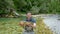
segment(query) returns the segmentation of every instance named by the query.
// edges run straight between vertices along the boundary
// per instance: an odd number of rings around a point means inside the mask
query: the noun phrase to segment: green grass
[[[19,25],[19,21],[20,23],[21,18],[0,18],[0,34],[20,34],[22,31],[22,29]]]
[[[45,25],[42,18],[38,18],[37,21],[37,28],[36,29],[37,33],[35,34],[53,34],[53,32],[49,29],[50,28],[46,26],[46,23]]]
[[[19,27],[19,23],[22,19],[23,18],[24,20],[24,17],[20,17],[22,18],[0,18],[0,34],[22,34],[23,29],[20,25]],[[46,26],[41,18],[40,20],[39,20],[37,20],[37,26],[36,31],[35,29],[36,34],[41,34],[45,33],[48,34],[52,34],[52,31],[49,29],[44,27]]]

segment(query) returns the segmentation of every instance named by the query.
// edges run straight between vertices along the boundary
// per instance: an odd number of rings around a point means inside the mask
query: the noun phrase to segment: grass
[[[22,34],[23,29],[20,25],[19,27],[19,22],[23,19],[19,18],[0,18],[0,34]],[[48,30],[48,26],[47,28],[42,19],[37,19],[37,26],[35,30],[36,34],[45,34],[43,33],[48,34],[53,34],[51,30],[49,28]]]
[[[37,28],[36,29],[37,33],[35,34],[53,34],[53,32],[49,29],[50,28],[46,26],[46,23],[45,25],[42,18],[38,18],[37,21]]]

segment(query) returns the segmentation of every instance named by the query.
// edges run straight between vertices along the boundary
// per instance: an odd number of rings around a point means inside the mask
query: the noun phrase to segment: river
[[[56,14],[42,14],[38,15],[32,15],[35,17],[39,17],[43,18],[43,20],[47,27],[48,25],[49,28],[50,29],[53,31],[53,34],[60,34],[60,15]]]
[[[45,19],[43,20],[46,25],[53,31],[53,34],[60,34],[60,15],[54,15],[50,14],[52,15],[42,15],[41,17]]]

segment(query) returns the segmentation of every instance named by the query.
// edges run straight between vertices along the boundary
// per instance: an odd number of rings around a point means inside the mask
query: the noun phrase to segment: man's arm
[[[32,19],[33,23],[33,27],[36,28],[36,20],[34,19]]]

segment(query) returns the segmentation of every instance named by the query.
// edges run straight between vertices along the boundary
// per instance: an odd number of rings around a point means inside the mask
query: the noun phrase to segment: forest
[[[31,12],[33,14],[60,14],[60,0],[0,0],[0,17],[7,17],[11,15],[14,16],[20,16],[20,14],[26,14],[27,12]]]

